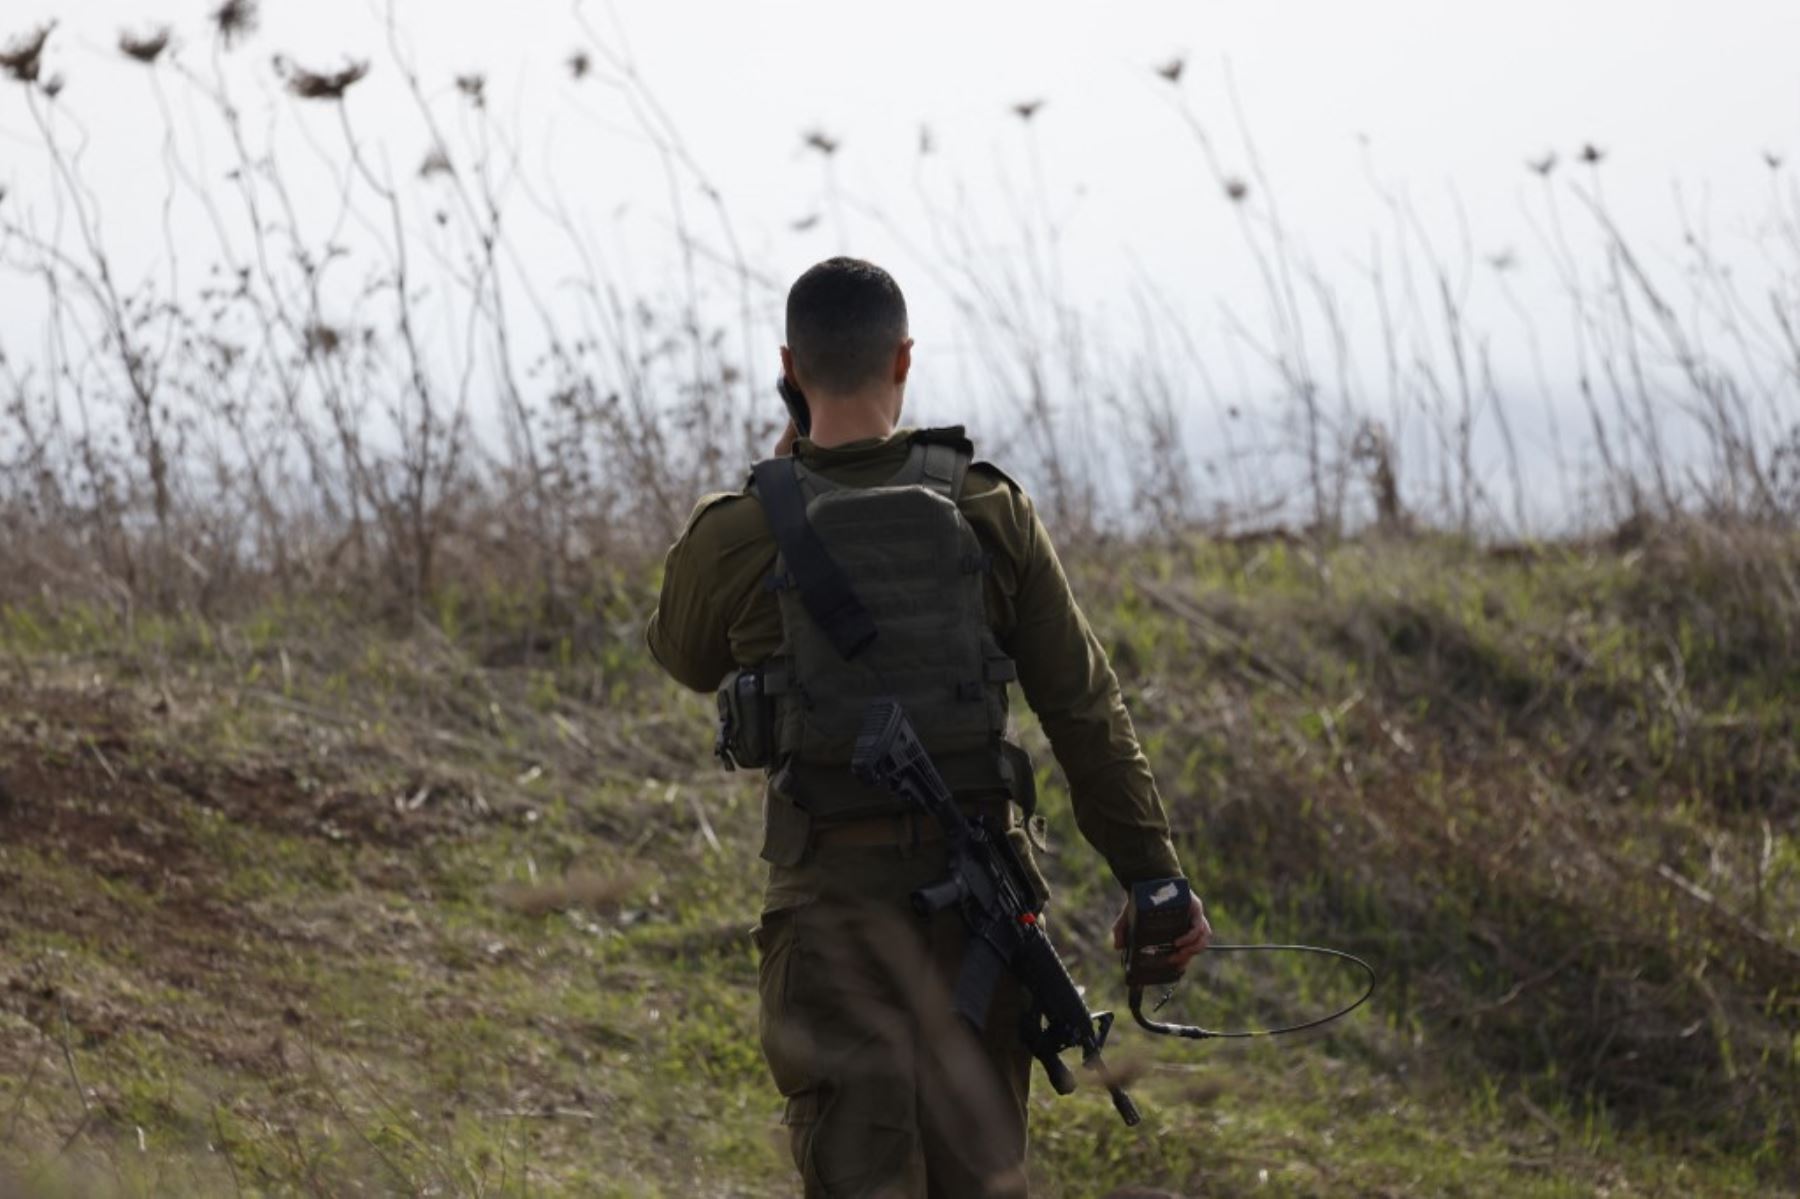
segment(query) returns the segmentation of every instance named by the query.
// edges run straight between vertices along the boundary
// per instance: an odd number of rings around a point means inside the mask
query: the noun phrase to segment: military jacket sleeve
[[[646,635],[653,656],[676,681],[697,691],[713,691],[738,664],[759,661],[770,653],[779,639],[779,619],[772,606],[751,603],[773,566],[776,554],[757,500],[744,493],[716,493],[700,500],[680,537],[666,555],[658,609],[651,617]],[[762,646],[739,645],[746,633],[744,613],[767,608]]]
[[[1004,647],[1016,663],[1023,695],[1038,717],[1068,782],[1076,824],[1123,885],[1181,873],[1162,802],[1104,649],[1079,608],[1049,536],[1026,494],[984,463],[976,468],[1000,485],[974,498],[973,506],[986,509],[975,522],[998,540],[992,605],[998,606],[998,630]]]

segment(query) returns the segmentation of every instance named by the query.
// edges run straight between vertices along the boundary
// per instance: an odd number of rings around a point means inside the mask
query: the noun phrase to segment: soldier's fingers
[[[1183,969],[1205,949],[1204,945],[1197,944],[1189,948],[1183,949],[1178,948],[1169,955],[1169,963],[1177,969]]]

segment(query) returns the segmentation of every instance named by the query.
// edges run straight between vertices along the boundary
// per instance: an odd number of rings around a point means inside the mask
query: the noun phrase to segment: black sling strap
[[[752,479],[777,545],[806,611],[845,661],[853,658],[874,640],[878,630],[841,569],[806,518],[806,504],[792,457],[765,460],[753,466]]]

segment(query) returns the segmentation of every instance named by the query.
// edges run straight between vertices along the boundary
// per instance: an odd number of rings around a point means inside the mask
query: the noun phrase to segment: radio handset
[[[777,390],[787,408],[793,423],[801,436],[809,436],[811,421],[809,405],[803,393],[783,373],[777,379]]]

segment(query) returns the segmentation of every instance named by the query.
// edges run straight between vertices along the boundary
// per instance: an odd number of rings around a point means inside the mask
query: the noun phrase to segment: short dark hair
[[[818,263],[800,276],[787,294],[786,333],[798,373],[807,381],[832,392],[855,392],[889,369],[896,349],[909,333],[905,299],[895,280],[882,268],[864,260],[840,256]]]

